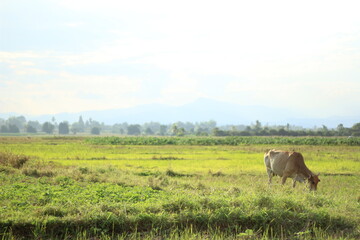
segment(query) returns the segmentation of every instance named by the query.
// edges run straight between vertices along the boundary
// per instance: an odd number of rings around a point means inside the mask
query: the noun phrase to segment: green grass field
[[[341,144],[347,139],[330,140],[336,144],[320,139],[325,145],[300,144],[299,140],[290,140],[283,144],[265,139],[263,143],[226,144],[213,144],[211,139],[200,145],[201,139],[179,140],[184,144],[151,144],[149,138],[140,138],[140,142],[109,142],[103,138],[51,137],[1,137],[0,142],[0,236],[4,239],[90,239],[176,239],[356,239],[360,237],[360,146],[356,144]],[[309,192],[304,184],[299,184],[293,190],[290,178],[285,186],[280,185],[280,179],[275,178],[272,187],[267,186],[267,176],[263,161],[264,152],[272,148],[302,152],[307,165],[313,172],[321,174],[317,192]]]

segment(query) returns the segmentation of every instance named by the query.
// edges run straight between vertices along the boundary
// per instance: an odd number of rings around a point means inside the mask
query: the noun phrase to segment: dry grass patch
[[[13,154],[13,153],[0,152],[0,165],[7,166],[8,166],[19,169],[30,159],[28,156],[22,155]]]

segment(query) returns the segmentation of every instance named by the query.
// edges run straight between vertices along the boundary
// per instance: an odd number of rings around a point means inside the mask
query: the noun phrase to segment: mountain
[[[360,117],[346,117],[348,118],[334,117],[321,119],[309,118],[305,118],[294,111],[287,109],[274,108],[261,106],[246,106],[202,98],[194,102],[180,106],[172,106],[161,104],[147,104],[129,108],[90,111],[72,113],[61,113],[52,115],[30,116],[24,116],[29,120],[36,120],[41,122],[50,121],[54,116],[57,122],[66,121],[73,122],[78,121],[80,115],[84,120],[91,119],[108,124],[112,124],[125,122],[142,124],[143,123],[153,121],[163,123],[173,123],[178,121],[187,122],[197,122],[215,120],[219,125],[234,124],[243,124],[247,125],[253,123],[258,120],[264,125],[284,125],[288,124],[311,128],[315,126],[320,127],[324,125],[332,129],[342,122],[347,128],[360,121]],[[22,114],[15,114],[11,116],[18,116]],[[0,117],[6,118],[3,113]]]

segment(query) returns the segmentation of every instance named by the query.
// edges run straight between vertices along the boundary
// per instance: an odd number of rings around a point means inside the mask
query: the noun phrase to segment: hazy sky
[[[129,107],[141,104],[156,103],[182,105],[203,97],[245,105],[258,105],[287,108],[297,111],[303,116],[315,117],[360,115],[360,1],[337,1],[255,1],[200,1],[192,0],[171,1],[103,0],[99,1],[83,0],[0,0],[0,112],[15,112],[25,114],[39,114]]]

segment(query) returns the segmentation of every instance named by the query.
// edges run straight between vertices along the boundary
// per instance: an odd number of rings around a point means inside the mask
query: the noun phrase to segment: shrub
[[[36,128],[32,127],[34,126],[28,125],[26,127],[26,132],[29,133],[37,133],[37,132]]]
[[[27,176],[36,177],[34,178],[45,177],[51,177],[55,175],[53,171],[45,169],[26,168],[22,170],[22,173]]]
[[[93,127],[91,130],[91,134],[96,135],[100,135],[100,128],[96,127]]]
[[[0,152],[0,164],[6,166],[10,166],[14,168],[21,168],[29,159],[29,157],[24,155],[18,155],[10,153],[6,153]]]

